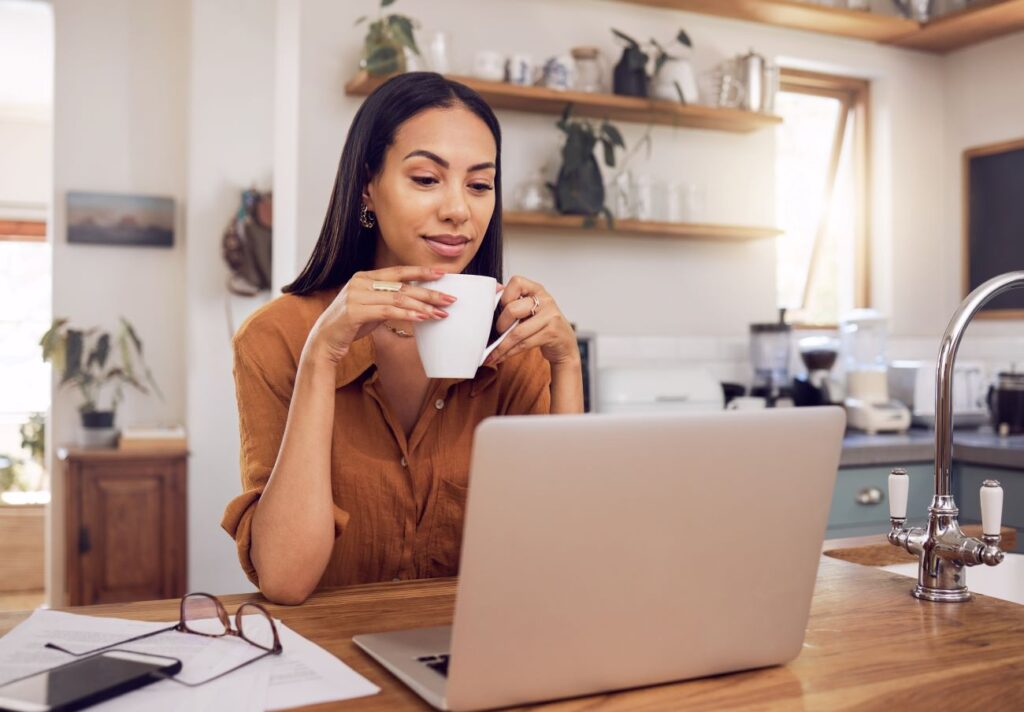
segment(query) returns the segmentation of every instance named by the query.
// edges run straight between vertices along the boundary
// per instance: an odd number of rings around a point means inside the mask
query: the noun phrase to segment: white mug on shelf
[[[505,73],[505,62],[503,57],[500,53],[490,50],[481,50],[476,53],[473,66],[473,75],[478,78],[493,81],[503,81]]]

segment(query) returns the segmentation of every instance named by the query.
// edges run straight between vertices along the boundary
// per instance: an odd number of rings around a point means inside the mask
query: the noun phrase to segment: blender
[[[890,398],[888,389],[886,349],[886,320],[878,311],[869,309],[855,309],[840,321],[841,349],[846,378],[846,397],[844,402],[850,427],[872,434],[880,432],[905,432],[911,425],[910,411],[904,404]]]
[[[801,359],[807,370],[806,375],[799,375],[794,378],[793,387],[793,395],[795,406],[815,406],[828,405],[842,399],[841,389],[830,377],[830,372],[838,357],[839,351],[839,340],[833,336],[823,335],[811,335],[799,339],[798,348]]]
[[[750,325],[750,353],[754,376],[750,392],[751,396],[764,398],[768,406],[792,405],[792,396],[789,372],[790,344],[791,326],[785,323],[785,309],[780,309],[779,321],[771,323],[756,323]]]

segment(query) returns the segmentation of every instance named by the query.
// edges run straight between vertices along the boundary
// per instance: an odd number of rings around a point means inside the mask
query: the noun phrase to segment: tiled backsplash
[[[606,336],[598,336],[597,351],[597,368],[628,366],[662,366],[673,365],[707,368],[718,380],[748,383],[751,377],[747,337],[662,337]],[[1017,370],[1024,370],[1024,337],[972,337],[963,341],[957,358],[983,363],[991,376],[1016,364]],[[890,360],[936,360],[939,339],[890,337],[887,352]],[[798,331],[795,335],[791,373],[798,373],[803,370],[795,346],[795,340],[805,333]]]

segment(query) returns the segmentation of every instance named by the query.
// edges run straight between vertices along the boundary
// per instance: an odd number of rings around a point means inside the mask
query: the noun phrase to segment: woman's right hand
[[[455,297],[425,287],[408,284],[412,281],[426,282],[433,281],[446,274],[444,270],[414,266],[398,266],[383,269],[356,273],[344,286],[314,325],[307,340],[307,345],[336,364],[346,355],[352,343],[370,333],[386,320],[420,322],[431,319],[443,319],[449,315],[443,309],[455,302]],[[402,283],[399,291],[374,290],[373,282],[389,282]]]

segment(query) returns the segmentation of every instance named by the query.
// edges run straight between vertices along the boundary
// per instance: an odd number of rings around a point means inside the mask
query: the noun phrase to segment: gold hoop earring
[[[374,227],[376,222],[374,214],[369,211],[368,207],[364,204],[361,209],[359,221],[362,227],[369,229]]]

